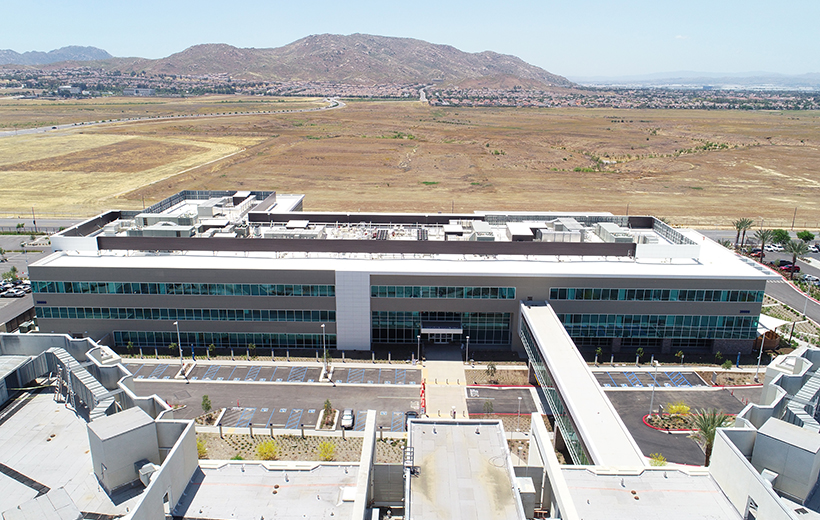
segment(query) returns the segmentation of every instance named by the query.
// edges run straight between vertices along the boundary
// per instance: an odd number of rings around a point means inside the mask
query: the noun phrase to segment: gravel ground
[[[291,461],[320,461],[318,454],[320,442],[329,441],[334,445],[334,461],[343,462],[359,462],[361,457],[362,437],[342,439],[337,437],[307,436],[303,439],[300,435],[273,436],[273,438],[280,452],[276,460]],[[260,460],[256,450],[258,444],[272,439],[266,435],[225,435],[221,439],[218,434],[198,433],[197,439],[205,442],[207,453],[206,458],[214,460],[228,460],[238,456],[245,460]],[[387,439],[383,440],[376,440],[376,463],[401,463],[404,440]]]

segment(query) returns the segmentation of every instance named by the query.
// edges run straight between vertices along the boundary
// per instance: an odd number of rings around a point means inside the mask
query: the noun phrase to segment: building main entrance
[[[447,344],[452,343],[454,338],[454,334],[450,333],[432,333],[428,335],[428,341],[434,344]]]

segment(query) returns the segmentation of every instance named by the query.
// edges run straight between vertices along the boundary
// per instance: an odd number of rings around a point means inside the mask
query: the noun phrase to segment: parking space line
[[[624,375],[631,386],[636,387],[642,387],[644,386],[641,382],[639,377],[633,372],[624,372]]]
[[[347,383],[362,383],[364,378],[365,369],[349,369]]]
[[[618,386],[617,384],[612,377],[611,373],[607,372],[606,371],[607,377],[608,375],[614,386],[615,384],[616,388]]]
[[[285,425],[285,429],[295,429],[299,427],[300,423],[303,413],[303,409],[293,409],[290,413]]]
[[[287,381],[290,382],[302,382],[307,374],[308,367],[293,367],[290,371]]]
[[[252,367],[251,367],[247,375],[246,376],[245,381],[254,381],[258,376],[261,369],[261,366],[254,366]]]
[[[233,374],[237,367],[235,365],[234,367],[227,379],[230,380],[233,375]]]
[[[156,379],[160,378],[165,371],[166,371],[169,366],[170,365],[159,365],[146,377],[149,379]]]
[[[356,431],[364,431],[366,423],[367,411],[365,410],[359,410],[356,414],[355,422],[353,430]]]
[[[650,371],[649,375],[652,379],[654,383],[653,386],[657,387],[660,386],[657,380],[651,372]]]
[[[396,369],[395,372],[395,376],[394,376],[396,384],[405,384],[407,370],[405,369]]]
[[[242,412],[237,420],[236,427],[242,427],[247,426],[254,414],[255,414],[256,408],[244,408]]]
[[[275,366],[274,365],[274,370],[270,377],[271,382],[272,381],[276,381],[275,377],[276,371],[277,371],[279,367]]]
[[[391,428],[391,432],[400,432],[404,431],[404,424],[403,420],[404,414],[401,412],[396,412],[392,412]]]
[[[681,372],[664,372],[669,377],[671,381],[676,387],[685,386],[692,387],[691,383],[685,378]]]
[[[210,380],[214,377],[221,367],[220,365],[213,365],[208,368],[206,372],[203,376],[203,380],[208,379],[206,380]]]
[[[272,407],[271,409],[271,413],[266,423],[266,426],[272,424],[272,417],[273,415],[276,411],[276,409]]]

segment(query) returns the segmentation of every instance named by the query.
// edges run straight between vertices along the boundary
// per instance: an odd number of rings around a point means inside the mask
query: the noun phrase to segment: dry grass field
[[[246,115],[134,122],[56,132],[44,136],[0,138],[0,176],[3,214],[37,203],[38,213],[89,214],[106,207],[138,208],[182,189],[273,189],[283,193],[305,193],[307,210],[352,210],[444,212],[481,209],[526,210],[592,210],[636,214],[656,214],[681,225],[726,225],[738,216],[764,217],[767,227],[790,225],[796,207],[798,228],[818,229],[820,220],[820,113],[804,112],[666,111],[661,110],[436,108],[414,102],[351,101],[343,109],[320,112]],[[183,111],[181,107],[219,114],[225,100],[244,101],[238,111],[251,110],[261,98],[213,98],[141,103],[138,110]],[[30,121],[83,120],[78,107],[27,106]],[[6,100],[0,104],[0,128],[18,116]],[[107,101],[74,105],[113,112]],[[320,100],[287,100],[303,106],[315,106]]]

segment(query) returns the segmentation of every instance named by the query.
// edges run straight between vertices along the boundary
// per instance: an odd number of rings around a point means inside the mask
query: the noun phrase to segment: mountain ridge
[[[81,46],[66,46],[61,48],[52,50],[47,52],[35,51],[27,51],[22,54],[10,49],[0,49],[0,65],[14,64],[21,65],[47,65],[55,63],[70,61],[81,61],[104,60],[113,58],[113,56],[106,51],[95,47]]]
[[[226,74],[236,79],[285,82],[290,81],[320,81],[355,84],[454,82],[493,76],[510,76],[520,78],[529,84],[536,83],[549,87],[574,87],[574,83],[563,77],[527,63],[515,56],[486,51],[475,53],[467,53],[449,45],[435,44],[416,39],[356,34],[349,35],[324,34],[308,36],[281,47],[273,48],[240,48],[225,44],[200,44],[159,59],[109,57],[105,59],[82,61],[83,65],[130,73],[177,75],[207,75]],[[65,64],[51,63],[50,69]]]

